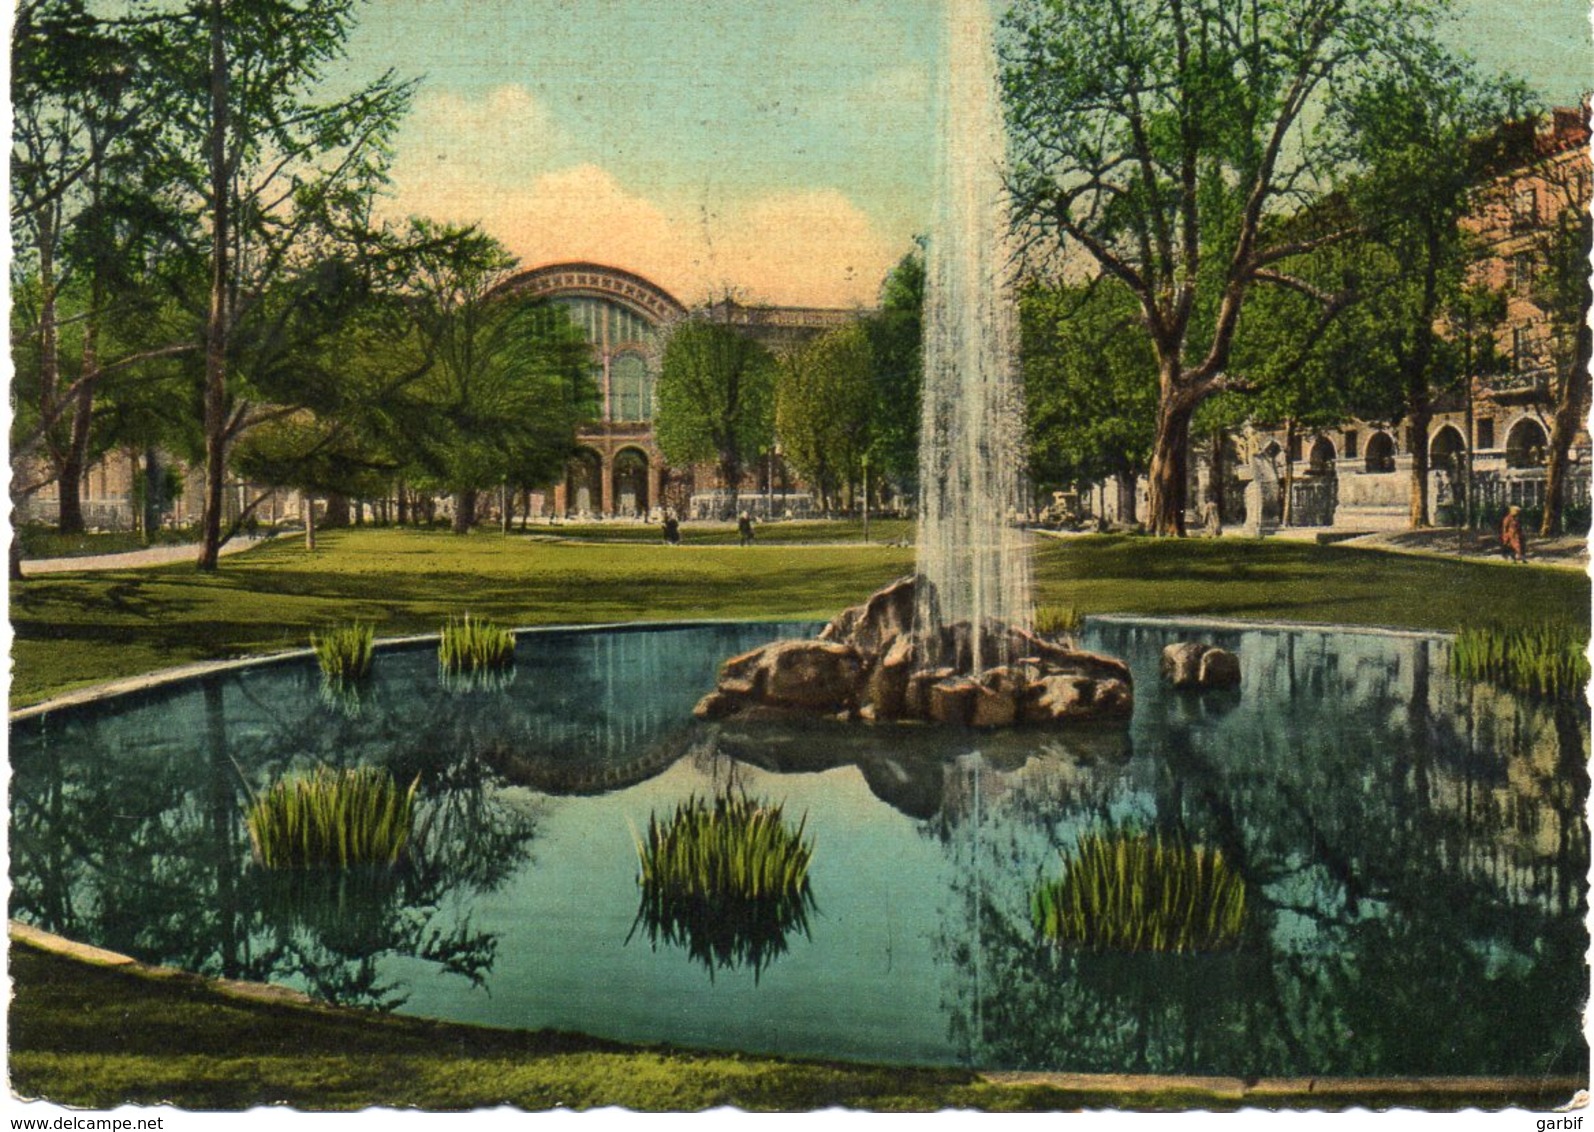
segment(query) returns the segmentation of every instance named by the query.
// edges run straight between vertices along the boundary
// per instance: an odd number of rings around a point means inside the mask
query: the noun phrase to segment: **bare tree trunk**
[[[1193,410],[1178,399],[1164,397],[1158,409],[1149,476],[1150,492],[1148,523],[1154,535],[1183,537],[1186,533],[1185,514],[1189,426]]]
[[[210,78],[210,116],[207,161],[208,165],[212,232],[210,293],[207,317],[204,386],[205,477],[201,525],[201,549],[197,565],[204,572],[216,571],[219,560],[227,447],[226,358],[228,335],[227,285],[230,273],[229,251],[231,236],[230,179],[227,158],[227,135],[230,128],[228,62],[224,33],[224,0],[210,0],[211,73]]]
[[[332,492],[327,495],[327,501],[323,524],[324,528],[346,527],[350,525],[351,509],[349,497],[340,493]]]
[[[1577,331],[1577,345],[1571,365],[1562,382],[1551,425],[1548,447],[1544,503],[1540,535],[1547,538],[1561,533],[1568,457],[1575,435],[1583,420],[1585,404],[1589,399],[1591,353],[1594,353],[1594,333],[1586,325]]]
[[[1293,454],[1297,434],[1295,418],[1286,418],[1284,456],[1284,473],[1281,486],[1282,490],[1280,525],[1285,528],[1292,524],[1293,514],[1294,459]]]
[[[1412,409],[1407,416],[1411,439],[1412,474],[1410,486],[1410,500],[1409,521],[1412,529],[1427,528],[1430,524],[1428,429],[1432,414],[1425,394],[1421,399],[1420,406]]]
[[[307,551],[314,552],[316,548],[315,501],[313,496],[306,494],[301,497],[305,516],[305,546]]]
[[[456,534],[467,534],[475,524],[477,492],[473,489],[456,493],[452,532]]]

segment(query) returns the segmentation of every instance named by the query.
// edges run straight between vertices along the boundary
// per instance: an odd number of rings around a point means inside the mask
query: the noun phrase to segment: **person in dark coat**
[[[663,524],[663,532],[666,543],[670,545],[679,545],[680,539],[679,521],[673,512],[667,512]]]
[[[1522,525],[1519,506],[1511,505],[1502,521],[1500,538],[1502,553],[1518,562],[1526,562],[1526,540]]]
[[[747,511],[742,511],[739,517],[738,526],[740,545],[745,546],[751,543],[754,538],[752,519]]]

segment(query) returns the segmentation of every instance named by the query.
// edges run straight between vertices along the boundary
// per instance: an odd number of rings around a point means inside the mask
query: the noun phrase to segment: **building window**
[[[652,382],[646,361],[640,355],[628,352],[617,355],[612,361],[610,366],[612,420],[634,422],[652,420],[653,396]]]
[[[1479,451],[1493,449],[1495,445],[1494,426],[1494,419],[1484,418],[1475,421],[1476,435],[1476,447]]]
[[[1526,373],[1533,369],[1535,361],[1532,340],[1529,328],[1524,326],[1517,326],[1512,329],[1512,368],[1514,373],[1521,374]]]
[[[1345,430],[1344,435],[1344,458],[1348,460],[1358,457],[1358,434],[1356,430]]]
[[[1518,228],[1530,228],[1537,224],[1538,218],[1537,188],[1530,185],[1518,188],[1514,193],[1512,218],[1514,226]]]
[[[1510,274],[1512,287],[1519,293],[1526,294],[1532,291],[1535,280],[1535,261],[1532,252],[1523,252],[1512,255],[1510,262]]]

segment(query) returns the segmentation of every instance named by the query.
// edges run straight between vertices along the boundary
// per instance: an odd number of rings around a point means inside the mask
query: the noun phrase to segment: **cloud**
[[[484,97],[473,99],[448,90],[428,90],[419,95],[396,143],[395,178],[410,181],[437,179],[447,182],[468,179],[509,182],[548,166],[570,141],[541,100],[519,85],[501,85],[488,90]]]
[[[883,276],[900,254],[846,195],[831,189],[786,192],[717,208],[681,203],[671,209],[624,186],[607,170],[589,163],[552,170],[518,183],[457,168],[442,176],[414,180],[396,169],[392,213],[480,223],[530,267],[563,260],[590,260],[636,271],[690,304],[729,289],[746,301],[797,305],[848,306],[872,304]]]

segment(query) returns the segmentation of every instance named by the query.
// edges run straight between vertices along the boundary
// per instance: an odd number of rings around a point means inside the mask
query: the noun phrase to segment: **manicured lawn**
[[[866,537],[862,520],[798,520],[754,523],[755,544],[837,544],[870,542],[890,544],[911,541],[915,536],[915,524],[911,519],[871,519]],[[662,542],[661,526],[624,522],[533,526],[526,533],[598,542]],[[706,522],[684,521],[680,528],[683,545],[739,545],[738,527],[734,522]]]
[[[1352,1087],[1328,1081],[1245,1090],[1238,1082],[1127,1084],[1105,1080],[1097,1084],[996,1083],[964,1070],[909,1069],[689,1052],[665,1047],[637,1047],[552,1032],[512,1032],[346,1010],[239,1000],[189,977],[161,978],[61,957],[13,940],[10,960],[16,995],[10,1007],[10,1085],[18,1095],[89,1107],[166,1103],[189,1109],[232,1110],[273,1103],[313,1110],[351,1110],[373,1105],[455,1111],[504,1104],[531,1110],[617,1105],[645,1111],[694,1111],[728,1105],[754,1110],[806,1111],[835,1106],[874,1111],[926,1111],[955,1108],[1003,1111],[1046,1111],[1113,1108],[1168,1110],[1267,1107],[1327,1108],[1404,1106],[1431,1109],[1518,1106],[1545,1109],[1568,1098],[1573,1082],[1474,1082],[1462,1087],[1425,1089],[1420,1082]]]
[[[447,618],[469,612],[512,626],[703,618],[826,618],[912,568],[911,548],[871,544],[709,546],[545,541],[486,533],[460,537],[438,532],[351,530],[324,534],[314,555],[295,540],[281,540],[224,560],[218,574],[205,577],[186,564],[136,570],[38,576],[13,587],[11,613],[16,636],[12,702],[17,707],[78,687],[198,660],[303,647],[311,631],[353,620],[373,621],[380,637],[437,631]],[[1578,571],[1450,560],[1278,540],[1159,540],[1121,535],[1039,541],[1034,559],[1038,601],[1074,605],[1085,613],[1130,612],[1451,629],[1468,624],[1588,619],[1589,581]]]

